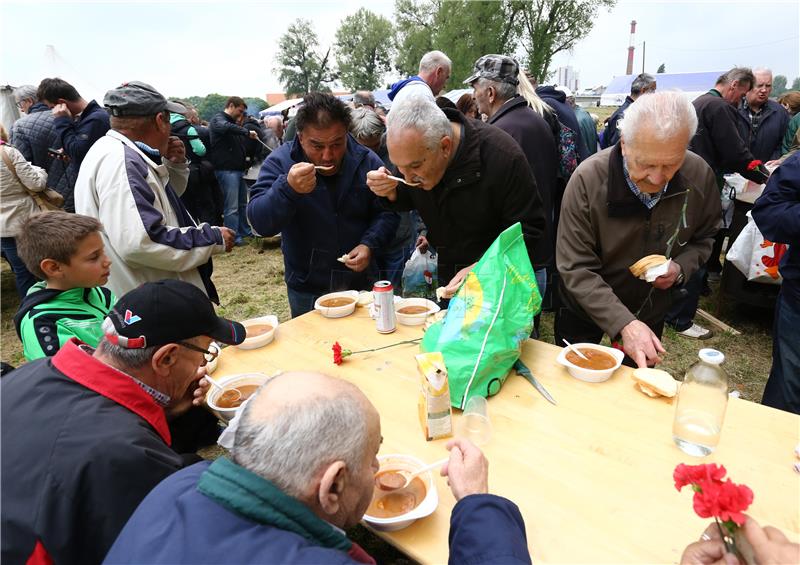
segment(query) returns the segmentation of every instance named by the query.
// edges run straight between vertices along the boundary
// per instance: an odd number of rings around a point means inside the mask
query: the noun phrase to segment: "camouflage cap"
[[[165,110],[176,113],[183,114],[188,111],[183,105],[167,101],[167,99],[150,85],[137,81],[129,81],[114,89],[106,92],[103,103],[111,115],[119,117],[130,116],[148,116],[158,114]]]
[[[464,82],[464,84],[471,84],[479,78],[483,78],[499,82],[506,82],[514,85],[518,85],[519,66],[516,60],[507,56],[495,54],[489,54],[481,57],[475,62],[473,72]]]

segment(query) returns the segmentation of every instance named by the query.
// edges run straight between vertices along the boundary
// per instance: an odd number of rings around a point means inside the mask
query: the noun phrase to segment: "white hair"
[[[398,103],[393,105],[387,117],[387,131],[390,135],[393,131],[400,131],[408,129],[413,129],[423,134],[423,138],[428,149],[433,149],[438,146],[444,136],[452,136],[452,130],[449,120],[442,110],[426,96],[414,94],[403,99]]]
[[[364,107],[361,107],[351,110],[351,118],[350,132],[357,140],[361,140],[383,135],[386,128],[382,120],[373,110]]]
[[[496,81],[491,79],[480,77],[476,82],[481,88],[490,86],[494,88],[499,99],[504,102],[511,99],[517,95],[517,85],[502,81]]]
[[[660,140],[670,139],[677,136],[688,134],[687,143],[696,133],[698,121],[694,107],[685,94],[679,91],[660,91],[644,94],[628,107],[618,124],[622,139],[629,145],[635,144],[636,138],[644,125]]]
[[[345,392],[332,397],[316,397],[303,401],[302,405],[287,405],[265,418],[252,414],[259,394],[269,394],[268,386],[275,377],[261,386],[244,408],[235,437],[232,452],[233,462],[272,482],[288,495],[299,498],[305,493],[320,468],[338,460],[343,460],[350,472],[356,472],[363,463],[368,445],[367,424],[364,406],[354,394]]]
[[[443,67],[449,69],[451,68],[452,63],[449,57],[442,52],[437,50],[433,50],[424,54],[419,63],[419,73],[435,71],[437,67]]]
[[[13,95],[17,104],[25,100],[31,100],[37,103],[38,99],[37,92],[37,87],[32,85],[23,85],[18,87],[13,90]]]

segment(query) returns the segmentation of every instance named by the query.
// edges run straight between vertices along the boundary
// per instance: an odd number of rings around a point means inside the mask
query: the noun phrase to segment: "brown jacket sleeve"
[[[600,274],[602,262],[598,252],[596,242],[600,240],[597,220],[594,216],[583,175],[595,169],[583,166],[573,174],[566,188],[562,203],[561,214],[556,245],[556,262],[560,276],[567,290],[572,297],[602,330],[610,336],[617,336],[624,326],[637,318],[620,300],[609,285],[604,281]]]

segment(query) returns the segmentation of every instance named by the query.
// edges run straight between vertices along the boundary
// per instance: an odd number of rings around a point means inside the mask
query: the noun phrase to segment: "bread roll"
[[[673,397],[677,394],[679,383],[668,373],[662,370],[647,368],[640,368],[632,371],[632,377],[640,389],[650,396],[654,396],[651,392],[661,396],[669,397]]]

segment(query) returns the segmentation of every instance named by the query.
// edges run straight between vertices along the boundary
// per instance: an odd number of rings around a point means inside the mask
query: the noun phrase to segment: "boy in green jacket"
[[[17,239],[18,253],[30,271],[43,280],[30,288],[14,318],[15,327],[22,342],[25,358],[31,360],[54,355],[72,336],[93,347],[97,346],[103,334],[101,324],[116,300],[112,292],[102,286],[108,281],[111,262],[106,255],[100,233],[103,228],[99,221],[91,217],[58,211],[33,215],[24,223]]]

